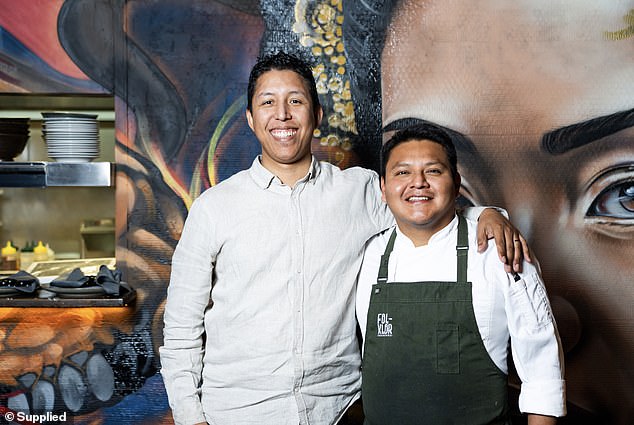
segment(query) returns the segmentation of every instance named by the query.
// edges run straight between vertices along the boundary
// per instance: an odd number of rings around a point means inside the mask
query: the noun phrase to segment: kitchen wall
[[[60,187],[38,188],[2,188],[0,194],[0,241],[12,240],[18,247],[24,247],[28,241],[42,241],[49,244],[56,254],[58,259],[79,258],[82,252],[80,228],[82,221],[88,219],[115,218],[115,191],[114,187]],[[24,150],[14,161],[53,161],[47,154],[47,149],[42,133],[42,117],[40,112],[57,111],[84,113],[96,113],[98,117],[100,136],[100,155],[92,161],[99,162],[114,162],[115,123],[114,118],[114,99],[110,96],[66,96],[54,95],[42,96],[32,95],[24,97],[4,94],[0,96],[0,117],[14,118],[19,117],[30,118],[30,138]],[[110,244],[114,246],[114,233]]]

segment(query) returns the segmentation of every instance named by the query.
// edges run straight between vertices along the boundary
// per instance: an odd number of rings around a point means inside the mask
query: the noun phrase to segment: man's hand
[[[504,263],[506,272],[521,272],[522,258],[525,258],[527,262],[532,262],[530,249],[525,239],[512,223],[496,210],[491,208],[487,208],[481,213],[478,224],[477,233],[478,252],[483,252],[488,247],[488,239],[495,239],[500,260]]]

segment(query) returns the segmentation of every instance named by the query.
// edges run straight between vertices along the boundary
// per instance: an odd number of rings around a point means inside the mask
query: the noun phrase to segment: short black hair
[[[315,81],[311,67],[307,62],[293,55],[282,52],[264,56],[258,59],[257,63],[253,67],[250,73],[247,94],[247,110],[252,111],[252,99],[254,95],[255,87],[260,76],[267,72],[274,70],[289,70],[296,73],[306,82],[315,112],[320,106],[320,104]]]
[[[397,131],[382,147],[381,152],[381,176],[385,178],[386,172],[386,167],[392,150],[397,146],[402,143],[410,141],[429,141],[437,143],[441,145],[447,156],[452,176],[455,182],[459,182],[459,175],[457,169],[457,152],[451,135],[443,128],[434,124],[425,122],[421,123],[413,124]]]

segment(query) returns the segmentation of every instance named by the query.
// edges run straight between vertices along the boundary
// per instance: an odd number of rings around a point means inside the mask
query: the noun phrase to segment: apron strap
[[[467,283],[467,274],[468,252],[469,247],[468,244],[468,233],[466,220],[462,215],[458,214],[458,233],[456,251],[457,249],[457,283]]]
[[[393,248],[396,236],[396,229],[394,229],[390,237],[387,245],[383,255],[382,254],[380,265],[379,272],[377,276],[377,284],[387,283],[388,273],[388,268],[389,258]]]
[[[467,282],[468,244],[468,233],[466,220],[462,215],[458,214],[458,237],[456,249],[457,251],[457,283],[465,283]],[[396,229],[394,229],[390,236],[389,240],[381,259],[379,271],[377,277],[377,284],[387,283],[388,277],[388,270],[389,258],[394,246],[396,235]]]

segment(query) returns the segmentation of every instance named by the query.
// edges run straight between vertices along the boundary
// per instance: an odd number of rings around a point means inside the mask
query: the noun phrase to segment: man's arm
[[[489,207],[469,207],[463,209],[461,213],[471,219],[478,222],[477,232],[478,252],[484,252],[488,245],[488,239],[495,239],[499,257],[504,264],[507,272],[515,271],[522,272],[522,259],[532,263],[530,250],[526,240],[508,219],[497,209]],[[367,202],[369,215],[377,224],[376,233],[384,230],[394,224],[394,218],[387,206],[382,200],[378,174],[368,171]]]
[[[210,241],[212,237],[209,223],[212,223],[204,210],[204,205],[197,200],[192,206],[173,256],[171,274],[164,316],[164,344],[160,348],[161,370],[175,424],[206,423],[200,395],[200,386],[203,365],[204,347],[203,343],[204,327],[204,313],[208,305],[211,288],[212,262],[214,256]]]
[[[478,223],[477,230],[478,252],[484,252],[488,245],[488,239],[495,239],[499,258],[504,264],[506,272],[522,272],[522,259],[532,262],[530,249],[526,240],[515,226],[501,213],[497,209],[488,207],[472,207],[464,209],[463,214],[468,217],[477,219]]]
[[[535,416],[535,424],[548,423],[549,417],[560,417],[566,414],[564,366],[564,357],[559,335],[543,281],[534,265],[525,262],[519,282],[508,274],[499,275],[499,281],[504,292],[506,321],[511,341],[511,351],[516,371],[521,381],[520,394],[518,404],[520,411]]]
[[[555,425],[556,423],[556,418],[551,416],[538,415],[534,414],[528,414],[528,425]]]

